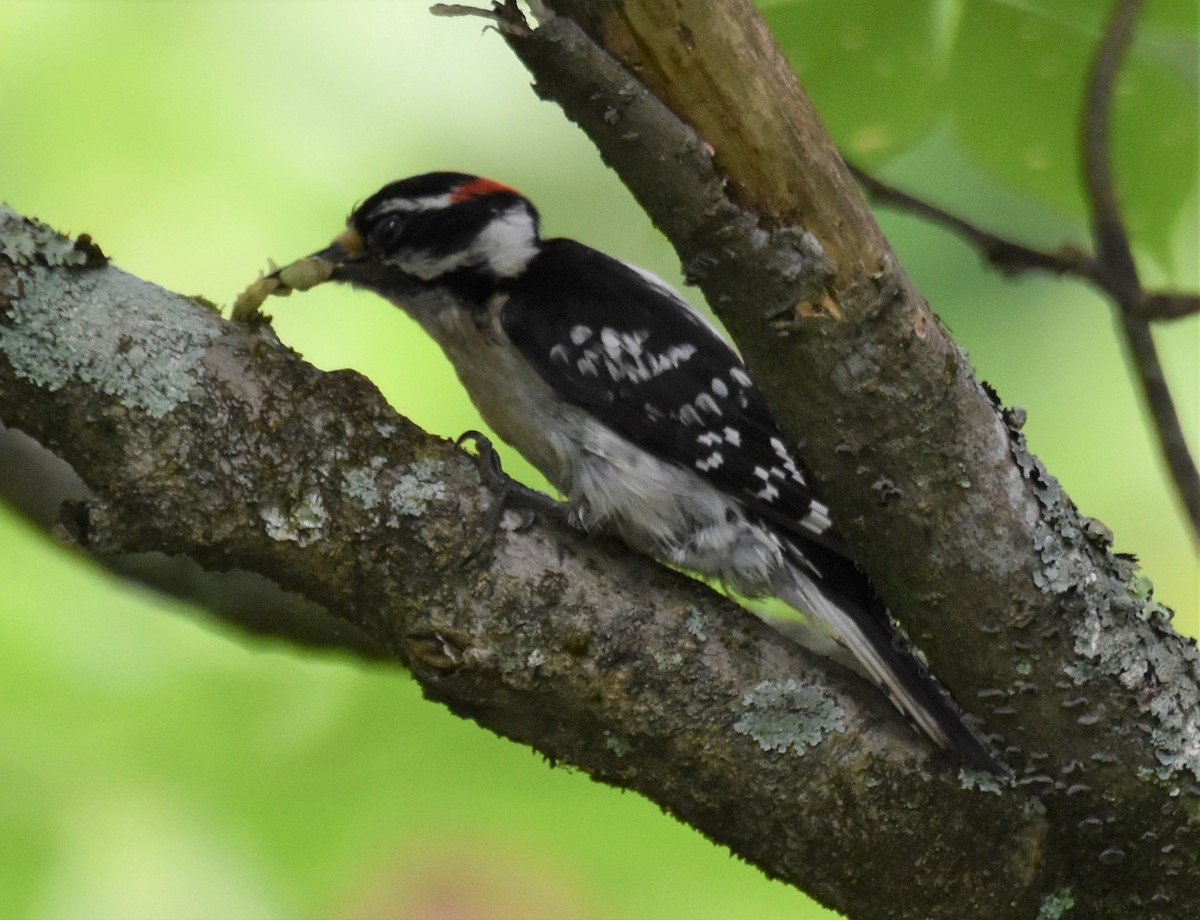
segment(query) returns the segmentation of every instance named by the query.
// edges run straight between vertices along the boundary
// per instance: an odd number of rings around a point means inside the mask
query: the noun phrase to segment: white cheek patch
[[[483,268],[498,279],[518,276],[538,252],[538,233],[535,218],[525,207],[517,204],[503,214],[487,223],[465,248],[448,251],[435,251],[411,248],[395,251],[385,261],[406,274],[428,282],[462,269]],[[392,212],[412,212],[434,209],[443,204],[448,207],[454,202],[447,196],[386,203],[372,213],[374,217]]]
[[[472,263],[485,265],[496,277],[514,277],[522,272],[538,251],[536,225],[533,217],[525,207],[513,206],[503,216],[489,222],[477,236],[467,251]]]

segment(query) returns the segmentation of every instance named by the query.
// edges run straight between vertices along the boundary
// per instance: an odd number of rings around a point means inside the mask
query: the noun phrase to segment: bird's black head
[[[385,186],[354,209],[348,225],[362,240],[361,260],[382,263],[420,281],[437,283],[459,273],[476,273],[496,282],[518,275],[540,247],[537,212],[527,199],[512,189],[495,181],[462,173],[438,172],[407,178]]]
[[[265,295],[307,289],[330,280],[346,282],[374,291],[411,312],[420,308],[416,301],[426,294],[449,294],[465,305],[482,306],[519,276],[541,249],[537,212],[528,200],[511,188],[493,180],[456,172],[435,172],[396,181],[380,189],[351,211],[346,230],[328,247],[271,273],[242,294],[234,311],[254,316]]]

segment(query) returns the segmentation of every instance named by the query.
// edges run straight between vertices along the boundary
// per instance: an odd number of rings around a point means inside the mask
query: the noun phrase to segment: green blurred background
[[[426,704],[404,674],[234,636],[181,605],[119,582],[51,544],[0,509],[0,916],[43,918],[330,917],[811,918],[835,916],[731,857],[638,798],[597,785]],[[67,232],[90,232],[119,266],[172,289],[226,304],[273,258],[287,261],[327,242],[354,203],[390,179],[441,167],[483,173],[520,187],[540,206],[547,232],[577,237],[678,281],[677,259],[587,142],[553,107],[535,100],[525,71],[481,21],[433,19],[422,2],[0,2],[0,199]],[[1093,0],[821,2],[763,4],[840,144],[867,167],[999,230],[1039,244],[1086,240],[1073,143],[1082,76],[1106,6]],[[1106,305],[1081,285],[1040,279],[1007,282],[983,270],[973,253],[939,230],[887,213],[880,216],[910,273],[1005,402],[1028,408],[1028,440],[1084,511],[1112,527],[1119,551],[1136,552],[1182,632],[1198,633],[1197,564],[1127,376]],[[1197,286],[1197,9],[1194,0],[1151,0],[1116,102],[1117,170],[1145,276],[1155,284]],[[400,411],[446,436],[479,424],[441,359],[396,311],[370,297],[325,290],[273,304],[279,335],[318,366],[367,372]],[[1194,317],[1157,330],[1193,451],[1198,441],[1200,320]]]

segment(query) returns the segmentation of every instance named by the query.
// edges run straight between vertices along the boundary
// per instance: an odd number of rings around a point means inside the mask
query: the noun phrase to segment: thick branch
[[[932,864],[963,866],[928,893],[928,904],[971,898],[985,916],[1028,885],[1045,826],[1018,795],[978,794],[912,732],[870,686],[798,647],[699,584],[602,540],[538,528],[516,533],[485,531],[489,501],[470,459],[450,444],[424,434],[390,409],[368,381],[351,372],[321,373],[281,345],[266,326],[252,328],[224,321],[208,308],[124,274],[37,225],[0,211],[0,424],[23,431],[69,463],[83,484],[63,473],[45,481],[74,495],[59,528],[103,562],[152,552],[188,557],[211,571],[248,570],[268,577],[372,642],[372,653],[410,668],[428,695],[458,713],[608,782],[638,790],[769,872],[820,892],[839,905],[855,841],[883,840],[900,859],[866,883],[881,898],[902,880],[914,852]],[[953,803],[957,812],[940,835],[927,835],[925,812]],[[1021,856],[999,871],[985,857],[998,841]],[[288,623],[254,626],[290,636]]]
[[[1144,719],[1144,703],[1127,692],[1144,684],[1143,655],[1174,657],[1186,675],[1176,711],[1181,734],[1198,739],[1195,652],[1168,631],[1149,633],[1127,614],[1127,589],[1107,593],[1125,580],[1121,561],[1107,555],[1103,527],[1081,519],[1058,485],[1026,450],[1012,415],[1002,415],[993,394],[980,384],[897,264],[826,138],[802,93],[749,3],[660,0],[601,2],[555,0],[536,31],[507,30],[506,40],[535,76],[537,92],[557,103],[582,127],[679,251],[684,264],[738,342],[749,365],[825,488],[838,520],[860,549],[866,566],[960,700],[979,707],[990,729],[1002,731],[1026,778],[1055,798],[1063,863],[1058,868],[1111,910],[1112,878],[1096,876],[1101,854],[1079,837],[1083,800],[1053,794],[1079,786],[1071,777],[1080,764],[1156,762],[1143,737],[1108,733],[1099,752],[1088,728],[1100,717],[1079,715],[1078,654],[1094,655],[1087,694],[1100,693],[1108,729]],[[1140,651],[1099,649],[1132,628]],[[1145,886],[1158,884],[1160,869],[1147,863],[1139,873]],[[1089,792],[1121,781],[1113,774],[1086,782]],[[1200,776],[1199,748],[1188,748],[1189,771]],[[1133,802],[1145,793],[1125,786]]]

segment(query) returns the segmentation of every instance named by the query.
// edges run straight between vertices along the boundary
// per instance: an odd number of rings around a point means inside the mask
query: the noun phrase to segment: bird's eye
[[[370,242],[377,248],[385,250],[393,248],[404,228],[404,221],[401,215],[394,213],[383,216],[369,231]]]

